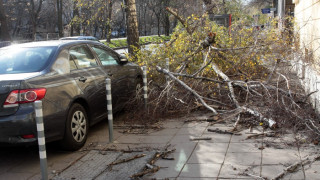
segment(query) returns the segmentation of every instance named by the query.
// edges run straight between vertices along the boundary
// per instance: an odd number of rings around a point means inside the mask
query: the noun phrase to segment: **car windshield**
[[[54,50],[54,47],[32,47],[20,48],[14,47],[10,47],[8,48],[4,48],[0,49],[0,74],[11,74],[24,73],[37,72],[42,70],[48,61],[49,57],[53,54]]]

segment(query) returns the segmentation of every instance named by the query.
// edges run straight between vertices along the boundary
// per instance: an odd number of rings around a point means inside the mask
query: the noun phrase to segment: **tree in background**
[[[11,40],[10,35],[8,29],[7,20],[5,12],[3,6],[3,2],[4,1],[0,0],[0,21],[1,25],[0,32],[0,40],[9,41]]]
[[[134,57],[135,51],[138,49],[140,49],[139,40],[138,24],[137,20],[136,5],[136,1],[134,0],[125,0],[126,17],[127,25],[127,33],[128,51],[130,56],[133,57]]]
[[[90,35],[97,36],[97,33],[99,30],[100,38],[106,38],[108,42],[110,42],[112,29],[112,15],[114,0],[95,0],[91,1],[87,0],[74,0],[75,4],[75,8],[77,13],[74,17],[71,22],[71,25],[76,26],[74,25],[79,25],[81,30],[84,35]]]
[[[63,0],[57,0],[57,11],[58,23],[58,27],[59,37],[63,37],[63,22],[62,18],[63,6]]]
[[[37,26],[40,17],[39,17],[42,6],[43,0],[29,0],[31,1],[27,2],[27,8],[29,13],[30,19],[32,26],[32,39],[35,39],[36,36]]]

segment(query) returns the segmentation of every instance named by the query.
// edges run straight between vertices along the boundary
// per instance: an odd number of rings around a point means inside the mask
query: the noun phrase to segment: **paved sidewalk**
[[[219,124],[212,126],[206,121],[209,117],[204,114],[194,113],[185,118],[180,118],[163,121],[158,125],[165,127],[161,130],[154,130],[150,129],[144,134],[133,134],[133,130],[126,134],[120,133],[129,129],[114,129],[114,143],[108,144],[108,129],[107,122],[99,123],[91,129],[86,145],[80,151],[72,152],[64,152],[54,148],[54,144],[48,144],[47,152],[48,162],[48,173],[50,179],[106,179],[110,180],[127,179],[134,174],[138,173],[153,156],[156,152],[165,148],[177,150],[168,156],[175,160],[158,159],[154,165],[161,166],[160,170],[155,173],[145,175],[140,179],[177,179],[181,180],[202,179],[240,179],[244,180],[251,179],[273,179],[287,167],[302,160],[308,156],[312,158],[315,153],[320,153],[320,146],[305,144],[302,137],[296,137],[292,134],[287,134],[282,137],[269,137],[250,139],[245,139],[253,133],[262,133],[261,127],[255,128],[250,133],[248,129],[241,132],[241,136],[208,132],[207,128],[224,130],[231,129],[233,125]],[[25,149],[7,148],[1,149],[0,158],[0,179],[7,179],[36,180],[41,179],[37,147]],[[296,173],[289,173],[282,179],[305,180],[320,180],[320,160],[313,163],[298,167]],[[113,166],[110,172],[110,164],[120,159],[131,157],[139,154],[145,154],[145,156],[126,163]],[[195,137],[210,137],[212,140],[204,140],[190,141]],[[119,150],[132,150],[131,154]],[[186,120],[196,120],[189,122],[185,123]],[[122,121],[115,121],[116,125]]]
[[[170,144],[170,148],[174,148],[177,150],[171,156],[176,160],[166,160],[160,159],[155,163],[162,168],[157,173],[143,176],[143,179],[199,179],[258,179],[261,177],[268,179],[275,177],[287,167],[307,157],[319,152],[320,147],[308,144],[297,145],[295,138],[293,134],[288,134],[283,137],[269,138],[270,137],[250,139],[245,138],[253,133],[262,133],[262,128],[255,129],[251,132],[247,130],[242,131],[240,136],[225,134],[220,134],[206,131],[208,128],[213,129],[218,128],[221,130],[225,130],[233,128],[225,124],[218,124],[211,126],[207,121],[202,121],[208,118],[205,114],[201,116],[188,117],[187,120],[199,120],[185,123],[186,118],[170,120],[163,122],[165,129],[160,131],[156,131],[143,135],[125,134],[118,137],[114,143],[107,146],[109,148],[115,148],[120,149],[145,147],[160,148]],[[293,173],[289,173],[282,179],[302,179],[315,180],[320,179],[320,160],[303,167],[299,166],[297,172]],[[213,139],[207,140],[190,141],[194,137],[209,137]]]

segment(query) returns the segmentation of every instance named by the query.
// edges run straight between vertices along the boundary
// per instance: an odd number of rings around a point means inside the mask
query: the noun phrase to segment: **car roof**
[[[87,39],[98,40],[98,38],[91,36],[71,36],[69,37],[64,37],[59,39],[61,40],[76,39],[80,40],[83,39]]]
[[[21,47],[19,48],[28,47],[48,47],[57,46],[55,47],[71,45],[76,44],[85,44],[83,43],[90,44],[95,44],[99,45],[103,44],[95,41],[87,40],[51,40],[49,41],[39,41],[26,43],[18,44],[12,44],[11,46],[7,46],[3,48]]]

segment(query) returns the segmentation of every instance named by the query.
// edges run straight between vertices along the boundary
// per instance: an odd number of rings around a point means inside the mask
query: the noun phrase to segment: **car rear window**
[[[28,47],[24,48],[10,47],[12,48],[8,48],[0,49],[0,74],[11,74],[24,73],[37,72],[42,70],[47,63],[50,57],[53,53],[54,51],[54,47]]]

